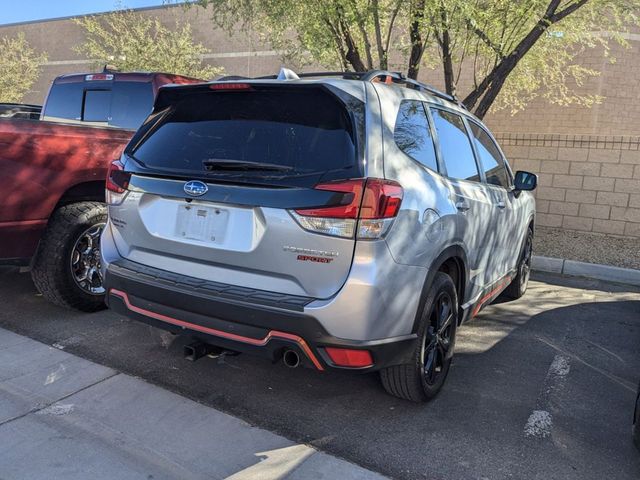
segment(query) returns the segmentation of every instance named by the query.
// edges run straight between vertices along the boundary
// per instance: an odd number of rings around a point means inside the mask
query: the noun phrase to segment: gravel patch
[[[640,269],[640,239],[628,237],[617,237],[591,233],[572,231],[542,227],[537,227],[534,240],[534,253],[541,256],[552,257],[633,269]]]

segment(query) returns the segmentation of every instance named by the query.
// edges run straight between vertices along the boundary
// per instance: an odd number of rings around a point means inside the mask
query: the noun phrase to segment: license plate
[[[228,218],[228,211],[219,208],[193,205],[183,205],[179,207],[176,226],[176,235],[180,238],[205,242],[222,243],[226,229]]]

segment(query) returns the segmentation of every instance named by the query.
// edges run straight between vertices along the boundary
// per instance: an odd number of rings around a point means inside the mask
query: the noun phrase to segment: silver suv
[[[495,140],[485,127],[454,98],[393,72],[297,75],[285,69],[278,76],[253,79],[235,77],[209,83],[161,88],[153,111],[118,160],[112,163],[107,183],[109,220],[102,237],[102,254],[108,305],[116,312],[176,333],[188,333],[195,341],[185,349],[191,358],[224,350],[257,354],[293,366],[303,365],[319,370],[343,369],[361,372],[380,371],[382,384],[389,393],[415,402],[431,399],[443,385],[452,361],[456,329],[504,290],[512,299],[524,295],[529,277],[535,210],[533,191],[538,178],[528,172],[512,172]]]

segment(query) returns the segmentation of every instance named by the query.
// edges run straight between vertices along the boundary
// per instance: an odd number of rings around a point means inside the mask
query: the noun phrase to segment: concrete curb
[[[591,278],[637,286],[640,286],[640,270],[622,268],[576,261],[572,260],[538,256],[532,257],[532,266],[533,270],[538,271],[554,273]]]

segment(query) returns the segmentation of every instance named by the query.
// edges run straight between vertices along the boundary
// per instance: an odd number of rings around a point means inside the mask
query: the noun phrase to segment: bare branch
[[[559,12],[555,13],[550,19],[550,23],[557,23],[583,6],[589,1],[587,0],[579,0],[569,5],[565,8]]]
[[[474,24],[471,19],[467,19],[466,22],[467,28],[474,32],[483,42],[497,54],[500,58],[504,58],[505,56],[501,49],[499,45],[497,45],[490,39],[486,33]]]

